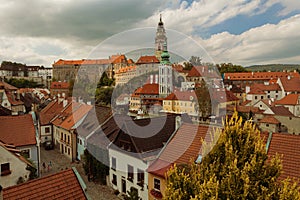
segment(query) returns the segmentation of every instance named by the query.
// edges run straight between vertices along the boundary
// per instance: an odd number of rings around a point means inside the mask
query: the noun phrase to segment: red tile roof
[[[20,160],[30,166],[31,166],[35,168],[36,167],[25,158],[26,157],[21,156],[21,150],[15,149],[17,148],[13,145],[9,145],[4,143],[0,141],[0,146],[1,146],[11,153],[15,156]]]
[[[51,102],[40,112],[39,117],[40,125],[45,125],[50,124],[50,121],[64,109],[63,104],[63,102],[58,103],[60,102],[57,100]],[[68,102],[69,104],[70,102],[70,98]]]
[[[215,89],[210,91],[210,96],[211,100],[212,100],[219,103],[230,102],[235,101],[239,101],[239,98],[236,97],[233,93],[233,92],[223,89]]]
[[[266,80],[275,79],[283,77],[289,77],[287,76],[294,77],[300,77],[299,73],[295,72],[239,72],[237,73],[224,73],[224,79],[227,80]]]
[[[300,78],[298,73],[297,72],[298,76],[287,78],[289,77],[284,77],[280,78],[280,82],[281,82],[283,87],[286,92],[300,92]]]
[[[52,82],[50,88],[53,89],[69,89],[70,85],[68,82]]]
[[[158,159],[151,164],[147,170],[150,173],[154,174],[158,176],[164,177],[169,167],[175,163],[179,164],[188,163],[192,160],[196,160],[201,151],[202,139],[205,139],[206,135],[210,131],[208,126],[204,126],[184,123],[177,131],[171,140],[167,143],[165,147],[162,151]]]
[[[251,111],[253,113],[255,113],[260,114],[264,112],[264,111],[259,109],[258,107],[248,106],[239,106],[231,105],[227,105],[226,109],[229,111],[233,111],[235,110],[239,112],[245,113],[249,113]]]
[[[36,134],[34,125],[32,117],[29,113],[25,115],[11,116],[0,116],[0,128],[1,126],[0,139],[1,141],[7,144],[11,144],[17,147],[29,145],[34,145],[37,143],[36,140]]]
[[[7,91],[6,94],[7,97],[9,102],[13,105],[23,105],[24,103],[25,102],[21,101],[20,96],[21,94],[12,93],[11,91]]]
[[[5,91],[6,90],[18,90],[18,88],[11,85],[5,82],[1,82],[0,80],[1,85],[4,86]]]
[[[260,120],[259,123],[263,123],[276,124],[280,124],[280,121],[275,118],[275,117],[267,115],[268,116],[264,116],[263,119]]]
[[[187,76],[188,77],[212,77],[210,78],[217,77],[215,78],[219,77],[217,73],[217,72],[212,69],[209,68],[211,67],[205,66],[194,66],[189,72]]]
[[[123,63],[127,63],[127,59],[125,55],[121,54],[123,55],[114,55],[110,56],[110,62],[113,64]]]
[[[300,137],[299,135],[295,135],[279,133],[273,133],[268,152],[269,157],[273,156],[277,153],[284,156],[281,158],[283,167],[282,171],[283,171],[278,180],[282,180],[288,177],[293,178],[300,179],[300,172],[299,168],[300,164]],[[299,186],[299,181],[298,184]]]
[[[69,130],[73,128],[73,126],[83,118],[92,108],[92,106],[90,105],[82,104],[77,110],[73,111],[71,115],[64,120],[60,125],[60,127],[64,128],[65,130]]]
[[[282,89],[280,87],[279,84],[275,83],[269,83],[269,85],[255,83],[251,85],[251,89],[253,88],[257,88],[263,91],[278,91]]]
[[[53,66],[66,65],[88,65],[105,64],[109,64],[110,62],[110,60],[108,59],[93,59],[89,60],[91,59],[85,60],[86,59],[78,60],[64,60],[60,59],[54,63]]]
[[[183,91],[175,90],[174,92],[167,96],[164,100],[173,100],[188,101],[197,100],[197,97],[194,90],[188,91]]]
[[[3,189],[3,198],[8,200],[13,199],[29,199],[33,200],[48,199],[78,199],[83,200],[87,199],[84,191],[75,173],[72,169],[68,169],[57,173],[46,176],[42,178],[36,179],[14,186]]]
[[[159,92],[159,84],[154,83],[152,84],[146,84],[141,87],[141,90],[139,87],[135,92],[135,94],[150,94],[154,95],[157,94],[158,96]]]
[[[156,63],[160,63],[160,61],[155,57],[157,56],[142,56],[137,60],[136,64],[141,64]]]
[[[272,107],[270,108],[274,114],[274,115],[285,116],[293,117],[294,116],[289,110],[289,109],[283,106],[274,106],[276,107]]]
[[[296,105],[300,104],[300,94],[288,94],[288,95],[277,101],[275,101],[275,104],[278,105]]]
[[[251,87],[250,92],[247,93],[250,94],[263,94],[264,96],[265,92],[259,88],[255,88]]]

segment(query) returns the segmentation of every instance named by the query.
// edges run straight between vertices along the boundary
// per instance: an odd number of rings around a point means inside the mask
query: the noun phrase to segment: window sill
[[[1,176],[5,176],[11,174],[11,170],[8,170],[1,172]]]

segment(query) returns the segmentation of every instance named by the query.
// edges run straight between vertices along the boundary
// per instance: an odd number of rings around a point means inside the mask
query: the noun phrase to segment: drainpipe
[[[268,153],[269,148],[272,138],[272,132],[269,132],[269,134],[266,146],[266,152]]]

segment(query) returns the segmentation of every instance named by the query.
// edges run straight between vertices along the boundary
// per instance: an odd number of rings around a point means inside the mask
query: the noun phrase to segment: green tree
[[[203,79],[200,84],[200,88],[199,86],[195,91],[197,97],[198,105],[198,109],[199,113],[201,113],[200,117],[208,117],[211,113],[212,104],[208,87],[206,84],[206,83]]]
[[[201,163],[197,164],[192,162],[186,167],[179,167],[175,165],[168,173],[167,182],[167,187],[165,199],[179,199],[183,200],[190,199],[259,199],[300,199],[299,192],[296,183],[293,183],[289,180],[285,180],[279,183],[278,178],[282,169],[281,162],[278,155],[274,156],[270,161],[267,161],[268,158],[263,141],[260,136],[259,132],[252,123],[248,122],[242,123],[242,118],[235,112],[232,118],[226,120],[223,131],[216,131],[215,134],[219,135],[219,138],[214,146],[210,148],[204,142],[203,158]]]
[[[100,162],[89,153],[88,150],[85,150],[84,152],[83,163],[83,167],[85,172],[88,176],[88,179],[94,181],[98,182],[98,181],[102,184],[106,184],[106,177],[109,173],[109,167],[104,164]]]
[[[138,190],[135,188],[131,187],[129,192],[128,190],[127,192],[127,196],[124,197],[125,200],[141,200],[141,199],[138,195]]]
[[[100,104],[107,105],[111,104],[112,92],[113,94],[113,88],[111,87],[100,87],[102,88],[97,88],[95,96],[96,100],[96,103]]]
[[[105,72],[104,72],[101,77],[97,86],[98,88],[104,86],[112,86],[114,82],[114,79],[110,79]]]
[[[245,68],[239,65],[235,65],[231,63],[221,63],[223,64],[218,64],[216,65],[220,73],[221,74],[235,72],[245,72],[249,71]]]

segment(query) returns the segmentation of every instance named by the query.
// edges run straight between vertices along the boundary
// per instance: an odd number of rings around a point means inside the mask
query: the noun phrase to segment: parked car
[[[52,141],[46,141],[45,143],[44,141],[44,146],[45,150],[50,150],[54,149],[54,146]]]

